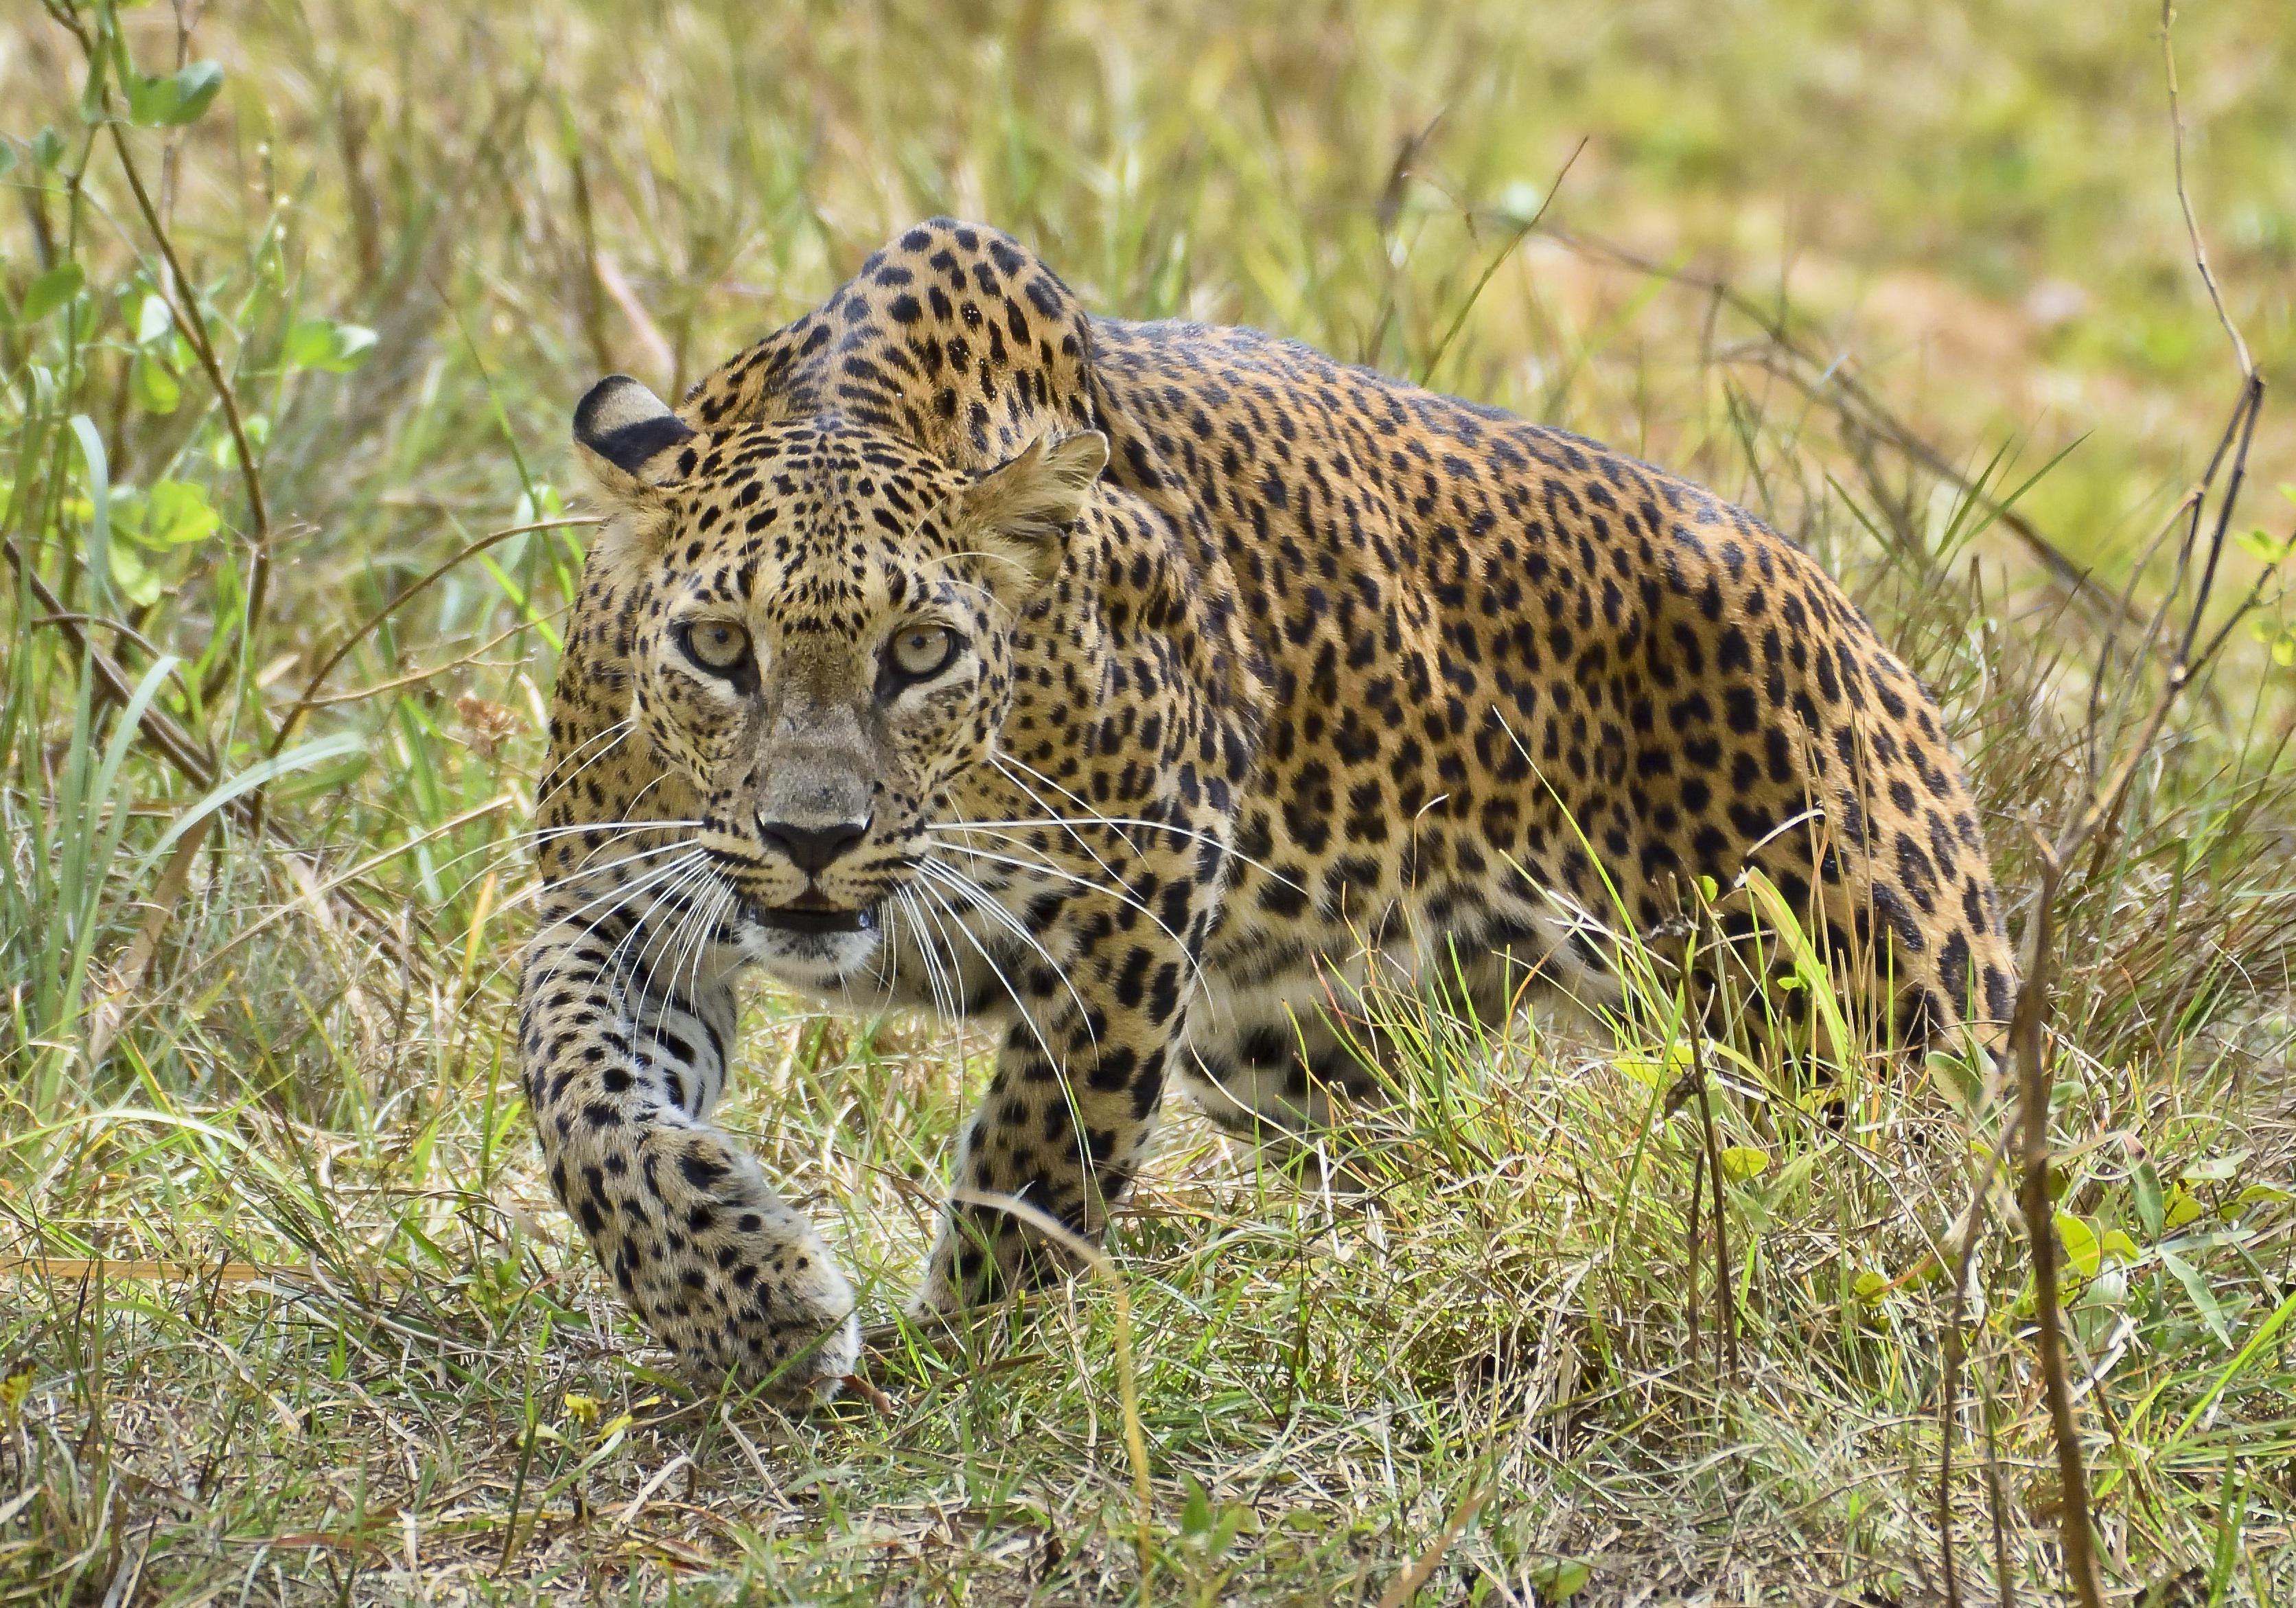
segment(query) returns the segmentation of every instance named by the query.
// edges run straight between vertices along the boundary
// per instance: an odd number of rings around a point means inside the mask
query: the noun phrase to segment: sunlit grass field
[[[1269,1167],[1179,1111],[1097,1276],[1028,1301],[957,1344],[896,1332],[867,1364],[882,1399],[791,1421],[757,1403],[699,1402],[660,1368],[541,1180],[505,1034],[530,871],[522,847],[554,657],[586,537],[566,431],[572,399],[614,369],[671,393],[819,296],[912,218],[954,211],[1022,235],[1098,308],[1250,324],[1610,441],[1707,481],[1820,553],[1940,698],[1970,764],[2019,932],[2038,854],[2127,754],[2163,684],[2153,611],[2192,596],[2177,540],[2241,383],[2179,203],[2159,12],[2053,0],[1374,4],[750,5],[16,0],[0,26],[0,1604],[561,1602],[1984,1604],[2061,1600],[2060,1493],[1999,1109],[1951,1079],[1875,1079],[1832,1127],[1740,1075],[1717,1089],[1730,1284],[1718,1292],[1698,1108],[1669,1115],[1664,1022],[1465,1021],[1434,1001],[1380,1001],[1407,1047],[1337,1187]],[[2061,897],[2050,1060],[2070,1364],[2108,1597],[2152,1607],[2296,1601],[2296,629],[2276,573],[2295,535],[2296,34],[2283,0],[2218,0],[2176,21],[2186,189],[2230,320],[2267,384],[2206,634],[2225,633]],[[827,1021],[769,993],[755,1001],[730,1116],[891,1317],[917,1269],[979,1046],[930,1022]],[[1973,1197],[1983,1207],[1959,1319],[1939,1253]],[[1940,1388],[1949,1333],[1967,1357],[1954,1401]]]

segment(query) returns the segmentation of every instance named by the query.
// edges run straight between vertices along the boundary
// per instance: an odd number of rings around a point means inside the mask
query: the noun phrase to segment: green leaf
[[[563,511],[563,500],[554,486],[539,480],[530,489],[522,491],[515,502],[509,521],[512,525],[530,524],[558,517]]]
[[[195,121],[211,103],[223,85],[224,74],[220,64],[209,61],[193,62],[172,75],[156,78],[135,75],[126,85],[131,121],[148,127],[181,127]]]
[[[1543,1604],[1558,1605],[1574,1596],[1589,1583],[1592,1572],[1590,1565],[1578,1559],[1551,1558],[1534,1563],[1527,1572]]]
[[[182,386],[179,379],[150,353],[139,353],[132,365],[130,374],[130,390],[137,405],[148,412],[164,415],[174,412],[182,400]]]
[[[2276,639],[2271,646],[2270,654],[2276,665],[2284,669],[2296,665],[2296,637],[2284,636]]]
[[[351,371],[363,364],[378,339],[374,331],[363,326],[338,323],[322,316],[299,320],[289,331],[283,349],[283,360],[291,366],[339,373]]]
[[[2163,1248],[2159,1252],[2162,1262],[2184,1287],[2194,1308],[2212,1333],[2228,1351],[2234,1344],[2224,1309],[2204,1275],[2175,1251]]]
[[[339,324],[336,330],[335,352],[331,361],[323,365],[332,372],[347,372],[360,366],[377,342],[378,335],[373,329],[355,324]]]
[[[20,318],[26,323],[37,321],[78,295],[85,284],[85,273],[78,262],[68,260],[58,264],[34,278],[28,288],[19,310]]]
[[[53,168],[62,160],[67,148],[62,135],[52,127],[43,127],[30,143],[30,151],[36,165],[43,168]]]
[[[2164,1227],[2169,1231],[2180,1229],[2204,1215],[2205,1209],[2181,1180],[2170,1187],[2164,1202]]]
[[[120,595],[138,607],[149,607],[157,603],[168,587],[169,577],[160,569],[149,564],[135,546],[127,542],[112,543],[108,557],[111,580]]]
[[[145,295],[139,309],[135,341],[138,346],[149,346],[172,332],[174,325],[174,317],[168,302],[163,297],[154,293]]]
[[[1214,1558],[1224,1555],[1251,1514],[1250,1509],[1241,1505],[1233,1505],[1221,1509],[1219,1520],[1207,1543],[1207,1550]]]
[[[2148,1159],[2138,1162],[2133,1176],[2132,1187],[2138,1218],[2149,1237],[2159,1239],[2165,1226],[2163,1194],[2156,1166]]]
[[[271,421],[267,415],[258,413],[244,416],[242,426],[250,447],[259,457],[268,442],[271,432]],[[237,448],[235,440],[228,431],[218,433],[211,455],[219,467],[228,470],[237,466]]]
[[[1858,1300],[1869,1304],[1878,1301],[1889,1292],[1890,1282],[1884,1275],[1877,1271],[1867,1269],[1859,1272],[1853,1281],[1853,1292]]]
[[[2069,1265],[2085,1279],[2094,1279],[2101,1268],[2102,1248],[2097,1234],[2086,1221],[2069,1212],[2058,1211],[2054,1219],[2060,1240],[2064,1248]]]
[[[2265,566],[2276,566],[2284,561],[2296,547],[2296,536],[2277,537],[2260,527],[2234,536],[2235,544]]]
[[[190,546],[209,538],[221,527],[220,516],[211,505],[204,488],[196,483],[166,479],[155,484],[146,495],[143,539],[150,546],[173,547]]]
[[[1186,1478],[1186,1496],[1179,1519],[1180,1530],[1186,1537],[1203,1537],[1210,1531],[1213,1522],[1213,1509],[1208,1492],[1201,1483],[1191,1476]]]
[[[321,316],[297,321],[289,330],[283,347],[282,360],[291,366],[303,367],[315,366],[332,352],[333,323]]]
[[[16,159],[13,146],[4,139],[0,139],[0,175],[4,175],[12,168]]]
[[[2077,1300],[2068,1310],[2094,1317],[2102,1311],[2121,1308],[2126,1301],[2128,1290],[2127,1276],[2120,1266],[2102,1266],[2096,1276],[2085,1284]],[[2094,1343],[2100,1332],[2092,1324],[2084,1326],[2084,1343]]]
[[[1656,1087],[1675,1078],[1689,1068],[1692,1062],[1692,1050],[1685,1041],[1670,1042],[1656,1058],[1644,1053],[1618,1056],[1614,1063],[1622,1073],[1646,1087]]]
[[[85,414],[72,415],[69,423],[82,450],[89,493],[88,542],[89,570],[101,579],[110,576],[111,517],[112,489],[109,478],[108,458],[101,435],[92,419]]]
[[[177,813],[171,824],[139,861],[132,875],[138,884],[155,872],[169,849],[184,833],[234,800],[279,777],[363,749],[365,741],[356,733],[342,733],[293,747],[220,782],[197,803]],[[626,1428],[631,1420],[625,1414],[613,1427]]]
[[[1521,225],[1528,225],[1538,217],[1546,199],[1546,193],[1538,184],[1519,178],[1505,185],[1499,193],[1498,211],[1510,221]]]
[[[2255,1208],[2267,1209],[2296,1200],[2296,1192],[2278,1185],[2260,1183],[2248,1185],[2242,1190],[2235,1202],[2236,1209],[2243,1212]]]
[[[1759,1148],[1745,1146],[1733,1146],[1723,1149],[1718,1155],[1722,1169],[1731,1179],[1742,1181],[1758,1176],[1768,1168],[1771,1159],[1767,1152]]]
[[[2101,1249],[2103,1255],[2123,1263],[2135,1263],[2142,1254],[2140,1248],[2130,1235],[2120,1229],[2111,1229],[2102,1236]]]

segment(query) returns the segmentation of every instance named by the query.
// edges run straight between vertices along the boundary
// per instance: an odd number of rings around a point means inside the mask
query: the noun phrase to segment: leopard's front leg
[[[1067,959],[1059,970],[1047,962],[1004,968],[1017,1004],[988,1089],[961,1136],[953,1172],[954,1192],[914,1305],[919,1312],[953,1312],[1073,1265],[1074,1259],[1016,1216],[980,1199],[1013,1197],[1036,1207],[1087,1242],[1096,1243],[1129,1185],[1153,1127],[1176,1044],[1202,923],[1194,914],[1197,902],[1164,904],[1173,921],[1144,915],[1136,905],[1087,897],[1070,903],[1059,920],[1066,933],[1046,932],[1046,951]]]
[[[725,980],[696,984],[685,968],[652,963],[670,946],[631,927],[653,919],[617,907],[603,921],[572,881],[553,886],[521,975],[521,1043],[526,1087],[554,1191],[644,1323],[699,1386],[759,1386],[784,1399],[825,1399],[853,1368],[859,1347],[853,1292],[812,1226],[768,1185],[755,1161],[708,1118],[723,1082],[734,1003]]]

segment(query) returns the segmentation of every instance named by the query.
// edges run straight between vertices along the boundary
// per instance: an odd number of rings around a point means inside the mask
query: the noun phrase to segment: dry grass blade
[[[1431,1545],[1390,1586],[1380,1600],[1379,1608],[1402,1608],[1412,1601],[1433,1575],[1460,1536],[1495,1495],[1494,1488],[1487,1485],[1474,1491],[1460,1503]]]
[[[181,1264],[148,1260],[41,1257],[0,1256],[0,1276],[15,1276],[64,1283],[108,1278],[175,1283],[237,1284],[271,1277],[293,1269],[250,1263],[225,1261],[211,1265]]]
[[[189,882],[192,868],[206,841],[215,818],[209,815],[198,820],[173,849],[151,897],[144,919],[114,969],[116,982],[109,996],[97,1005],[95,1022],[90,1035],[88,1058],[93,1062],[101,1062],[118,1032],[126,1002],[144,988],[167,926]]]
[[[1137,1602],[1146,1608],[1152,1565],[1154,1505],[1151,1470],[1141,1416],[1136,1362],[1133,1346],[1131,1302],[1126,1279],[1103,1250],[1033,1203],[1011,1196],[960,1188],[950,1193],[953,1202],[1002,1212],[1021,1220],[1088,1268],[1108,1289],[1114,1309],[1114,1355],[1127,1452],[1131,1464],[1135,1505],[1135,1543],[1139,1572]]]

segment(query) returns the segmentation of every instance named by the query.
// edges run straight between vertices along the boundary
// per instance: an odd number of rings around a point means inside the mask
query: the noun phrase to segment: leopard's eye
[[[912,682],[926,679],[946,669],[955,657],[960,641],[955,633],[942,627],[921,624],[906,628],[895,635],[889,647],[890,663],[902,679]]]
[[[738,672],[750,657],[750,641],[747,631],[736,622],[718,619],[705,619],[685,623],[679,629],[680,646],[695,663],[716,675],[731,676]]]

